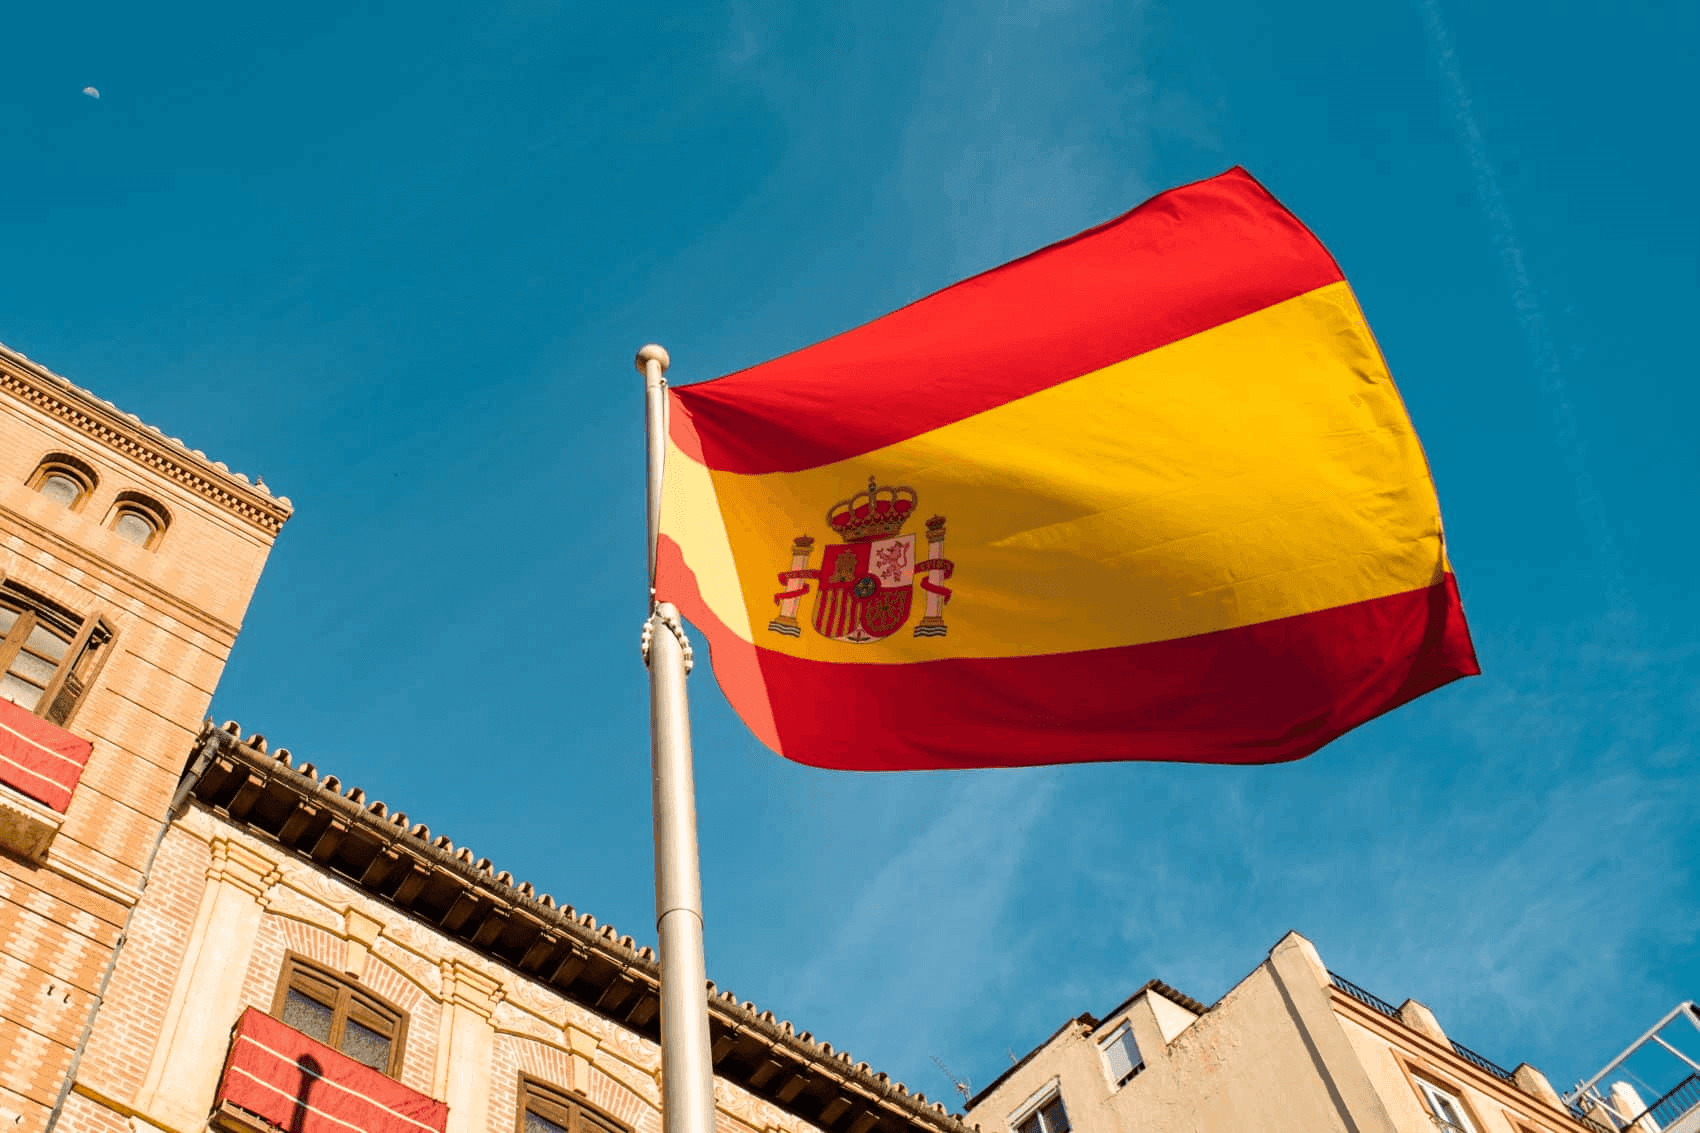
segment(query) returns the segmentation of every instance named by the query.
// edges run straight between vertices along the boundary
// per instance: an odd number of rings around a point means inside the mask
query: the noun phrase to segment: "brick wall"
[[[160,453],[216,483],[227,475],[0,348],[0,576],[39,593],[86,619],[101,616],[116,633],[102,668],[65,726],[93,743],[93,754],[42,863],[0,853],[0,1130],[43,1127],[58,1096],[186,759],[275,535],[171,474]],[[168,509],[170,524],[155,548],[141,548],[118,538],[108,527],[120,491],[142,492]],[[44,456],[67,453],[95,471],[95,490],[73,509],[27,486]],[[105,1072],[117,1079],[134,1074],[115,1050]],[[139,984],[124,993],[141,1001],[150,993]]]
[[[160,1029],[200,908],[213,839],[229,839],[275,863],[276,881],[257,900],[262,908],[236,1002],[214,1008],[233,1019],[243,1005],[271,1011],[286,954],[296,953],[338,972],[360,967],[359,984],[408,1014],[400,1081],[423,1094],[444,1099],[446,1063],[456,1055],[444,1047],[446,969],[471,969],[497,987],[487,1023],[490,1039],[488,1063],[477,1075],[486,1085],[487,1115],[483,1128],[458,1133],[513,1133],[517,1123],[517,1089],[522,1072],[582,1096],[638,1133],[660,1133],[659,1049],[647,1039],[556,994],[327,873],[311,863],[196,805],[169,832],[136,916],[137,940],[124,950],[84,1062],[78,1088],[116,1104],[107,1112],[148,1111],[138,1093],[150,1063],[157,1061]],[[717,1133],[817,1133],[811,1126],[730,1083],[719,1082]],[[350,913],[380,923],[379,937],[367,952],[351,945]],[[75,1130],[116,1133],[80,1120]],[[450,1132],[457,1133],[457,1115],[451,1108]],[[196,1133],[178,1124],[178,1133]]]

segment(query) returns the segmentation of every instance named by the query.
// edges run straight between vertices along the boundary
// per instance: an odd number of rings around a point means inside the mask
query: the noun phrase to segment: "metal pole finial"
[[[664,374],[670,365],[670,355],[664,347],[652,343],[644,346],[637,352],[635,360],[636,369],[641,373],[647,373],[648,363],[652,361],[658,362],[661,370]]]

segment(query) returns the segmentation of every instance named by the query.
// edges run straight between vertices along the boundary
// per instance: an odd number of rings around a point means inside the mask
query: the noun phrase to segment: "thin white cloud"
[[[820,1037],[849,1045],[860,1056],[884,1066],[920,1067],[956,1042],[968,1015],[1022,966],[1033,934],[1021,924],[1011,901],[1039,832],[1046,824],[1057,773],[1032,770],[956,774],[945,777],[947,808],[896,846],[872,876],[847,892],[848,900],[829,946],[813,957],[783,997],[798,1018],[812,1020]],[[864,1042],[878,1049],[855,1049]]]
[[[83,87],[81,93],[91,98],[98,100],[101,96],[98,89],[91,85]]]
[[[1484,137],[1438,0],[1419,0],[1420,11],[1453,111],[1453,120],[1470,163],[1478,202],[1491,229],[1495,250],[1512,292],[1517,318],[1554,425],[1556,438],[1571,476],[1580,516],[1606,583],[1607,598],[1615,612],[1629,609],[1628,589],[1616,540],[1606,516],[1606,506],[1590,472],[1585,449],[1544,307],[1528,270],[1521,242]]]

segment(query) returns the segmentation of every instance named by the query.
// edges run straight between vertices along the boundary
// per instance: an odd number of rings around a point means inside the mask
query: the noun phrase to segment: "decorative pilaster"
[[[455,958],[441,961],[443,1011],[441,1017],[434,1094],[449,1104],[447,1133],[485,1133],[488,1123],[488,1076],[492,1059],[495,1033],[491,1018],[505,994],[501,981]]]
[[[207,882],[149,1071],[137,1096],[137,1107],[167,1128],[188,1129],[203,1123],[214,1097],[232,1026],[242,1009],[241,990],[250,963],[268,891],[282,876],[274,860],[229,837],[212,838]]]

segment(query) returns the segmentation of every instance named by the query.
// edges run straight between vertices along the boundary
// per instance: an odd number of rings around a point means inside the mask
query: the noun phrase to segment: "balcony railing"
[[[237,1021],[214,1108],[220,1125],[300,1133],[444,1133],[449,1107],[249,1007]]]
[[[1361,1003],[1390,1018],[1399,1019],[1399,1013],[1396,1007],[1354,984],[1335,973],[1329,972],[1330,979],[1336,988]]]
[[[1700,1105],[1700,1073],[1690,1075],[1648,1107],[1646,1111],[1629,1124],[1633,1127],[1644,1118],[1651,1117],[1661,1130]]]
[[[1398,1008],[1331,971],[1329,975],[1334,986],[1352,998],[1390,1018],[1400,1019]],[[1451,1040],[1450,1044],[1455,1054],[1479,1069],[1503,1081],[1512,1082],[1514,1077],[1512,1073],[1471,1049]]]

